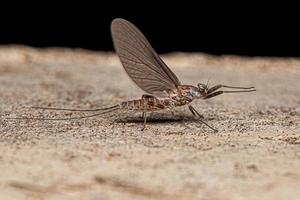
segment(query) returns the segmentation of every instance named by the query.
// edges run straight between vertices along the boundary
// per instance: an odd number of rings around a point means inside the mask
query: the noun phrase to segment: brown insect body
[[[173,91],[166,92],[167,96],[165,97],[157,97],[150,95],[143,95],[141,99],[126,101],[125,101],[120,104],[120,108],[129,110],[145,112],[150,112],[159,110],[164,109],[172,109],[176,107],[186,105],[190,103],[195,99],[201,97],[201,95],[197,87],[196,87],[189,85],[181,85],[177,87],[177,90]]]
[[[167,108],[171,109],[178,106],[188,105],[188,107],[194,116],[202,117],[190,104],[195,99],[207,99],[225,93],[250,92],[255,91],[254,87],[236,87],[221,85],[217,85],[211,88],[204,84],[199,83],[197,87],[189,85],[182,85],[177,77],[162,60],[152,47],[144,35],[131,23],[123,19],[114,19],[111,25],[111,30],[114,46],[117,53],[124,68],[128,75],[147,95],[143,95],[141,99],[122,102],[119,108],[142,112],[144,120],[144,130],[147,116],[146,113]],[[236,89],[240,89],[242,90],[228,91],[216,91],[222,87]],[[198,120],[215,131],[216,130],[200,119]]]
[[[142,112],[143,113],[144,123],[143,130],[145,127],[147,116],[147,112],[157,111],[163,109],[171,109],[180,106],[187,105],[192,114],[199,117],[198,120],[213,130],[216,131],[216,130],[200,119],[203,117],[189,104],[196,99],[208,99],[224,93],[228,93],[251,92],[256,91],[254,87],[238,87],[222,85],[217,85],[209,89],[207,84],[198,83],[197,87],[190,85],[182,85],[177,77],[163,61],[155,51],[142,33],[131,23],[123,19],[114,19],[111,25],[111,29],[112,37],[115,49],[125,70],[130,78],[146,93],[141,99],[121,102],[120,104],[111,107],[91,109],[74,109],[56,108],[34,107],[38,109],[66,111],[93,112],[97,112],[97,113],[81,117],[63,118],[9,118],[12,119],[25,119],[48,120],[62,120],[79,119],[97,116],[123,109]],[[221,88],[239,89],[230,91],[218,90]]]

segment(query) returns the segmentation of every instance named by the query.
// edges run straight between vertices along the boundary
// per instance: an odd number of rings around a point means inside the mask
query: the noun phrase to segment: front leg
[[[220,84],[215,86],[210,88],[207,92],[207,94],[210,94],[215,91],[223,87],[223,88],[238,89],[243,89],[243,91],[248,90],[255,91],[255,87],[243,87],[229,86]]]

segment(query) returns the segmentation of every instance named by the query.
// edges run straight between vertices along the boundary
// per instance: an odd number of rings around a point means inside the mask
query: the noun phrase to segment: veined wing
[[[157,95],[163,94],[164,91],[175,90],[180,83],[180,82],[176,76],[168,67],[162,60],[155,51],[142,33],[131,23],[123,19],[118,18],[112,21],[111,27],[111,31],[114,45],[116,51],[125,70],[129,76],[141,89],[150,94]]]

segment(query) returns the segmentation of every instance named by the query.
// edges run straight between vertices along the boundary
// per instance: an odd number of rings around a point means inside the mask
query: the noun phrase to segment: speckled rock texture
[[[161,56],[183,83],[195,85],[199,82],[206,83],[209,79],[209,85],[222,84],[241,86],[255,86],[258,92],[238,94],[226,94],[207,100],[200,100],[193,102],[194,107],[204,116],[204,120],[220,132],[214,133],[195,119],[186,107],[182,107],[174,110],[174,114],[168,110],[151,114],[146,129],[140,132],[142,125],[141,113],[118,112],[103,116],[86,119],[65,121],[9,120],[5,117],[71,117],[84,115],[84,113],[38,110],[29,108],[33,106],[45,106],[69,108],[93,108],[113,105],[125,100],[140,98],[143,93],[127,76],[115,54],[82,50],[56,49],[37,49],[19,46],[1,46],[0,54],[0,199],[60,199],[108,200],[119,199],[129,200],[140,199],[206,199],[234,200],[255,199],[299,199],[300,193],[300,59],[292,58],[252,58],[232,56],[214,56],[197,53],[174,53]]]

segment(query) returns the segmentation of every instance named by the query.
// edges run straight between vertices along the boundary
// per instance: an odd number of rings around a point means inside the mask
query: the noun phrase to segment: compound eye
[[[198,88],[200,93],[203,93],[205,91],[205,87],[204,84],[200,83],[198,83]]]
[[[204,90],[206,86],[204,84],[200,83],[198,83],[198,88],[203,90],[203,88]]]

